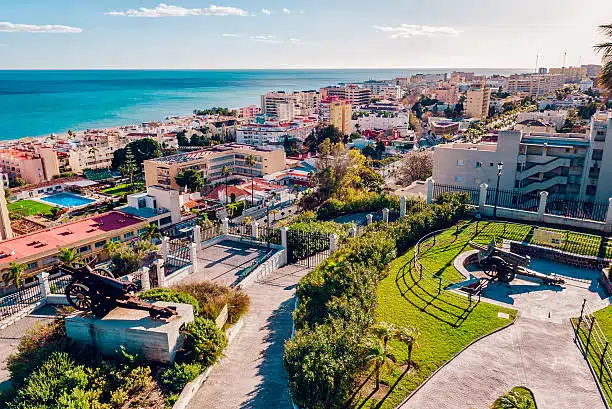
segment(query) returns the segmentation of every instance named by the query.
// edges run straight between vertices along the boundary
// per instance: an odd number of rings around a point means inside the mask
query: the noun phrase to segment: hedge
[[[466,215],[467,195],[442,195],[437,202],[419,213],[415,213],[389,224],[377,223],[370,226],[363,235],[350,240],[300,281],[297,291],[300,302],[294,316],[295,325],[298,330],[294,339],[286,342],[284,364],[289,376],[290,392],[295,403],[305,409],[337,408],[344,405],[356,385],[357,380],[366,367],[366,351],[363,344],[366,333],[374,322],[374,312],[378,282],[387,275],[387,264],[399,253],[404,252],[421,237],[429,232],[450,226]]]
[[[385,193],[381,194],[377,194],[372,192],[366,192],[346,201],[332,198],[323,203],[317,212],[317,218],[324,220],[328,220],[341,215],[353,213],[374,212],[379,211],[385,208],[399,210],[400,202],[399,197]]]

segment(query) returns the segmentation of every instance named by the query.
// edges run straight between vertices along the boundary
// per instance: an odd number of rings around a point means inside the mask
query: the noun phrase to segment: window
[[[169,224],[173,221],[172,220],[171,216],[161,218],[159,222],[160,226],[167,225],[165,224]]]
[[[459,167],[463,167],[464,163],[465,162],[461,159],[457,160],[457,166]]]
[[[85,253],[91,251],[91,249],[89,245],[85,246],[83,246],[79,248],[78,247],[77,253],[80,254]]]
[[[129,233],[125,233],[123,237],[125,238],[123,239],[129,239],[133,237],[134,236],[134,232],[127,232]]]
[[[139,199],[138,200],[138,208],[141,209],[146,207],[146,200],[145,198],[141,198]]]
[[[455,178],[455,182],[460,182],[462,181],[462,177],[460,176],[456,176]]]
[[[101,240],[103,241],[99,241],[95,243],[95,247],[96,249],[101,248],[105,246],[106,242],[105,240]]]
[[[43,265],[47,266],[48,265],[55,264],[57,261],[56,257],[51,257],[43,260]]]
[[[601,149],[594,149],[592,155],[592,159],[595,160],[602,160],[603,156],[603,150]]]
[[[37,266],[37,262],[32,262],[27,264],[27,269],[30,270],[35,269]]]
[[[118,242],[120,241],[120,237],[118,236],[111,238],[111,242]]]
[[[476,163],[476,168],[481,168],[482,166],[482,162],[478,161]]]
[[[586,195],[590,196],[594,196],[596,193],[596,186],[594,185],[588,185],[586,189]]]

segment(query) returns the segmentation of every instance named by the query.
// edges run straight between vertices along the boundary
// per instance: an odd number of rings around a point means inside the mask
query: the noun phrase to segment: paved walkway
[[[587,298],[593,307],[601,307],[607,305],[609,301],[603,298],[597,284],[584,275],[578,275],[582,282],[568,280],[564,290],[523,280],[515,280],[511,285],[492,283],[484,292],[484,296],[508,303],[519,310],[519,317],[515,324],[474,344],[443,368],[410,399],[400,409],[436,409],[445,408],[468,409],[485,409],[490,407],[494,400],[516,386],[525,386],[533,391],[539,409],[601,409],[605,407],[587,364],[575,341],[569,318],[578,315],[583,298]],[[538,270],[543,271],[546,265],[538,265]]]
[[[283,366],[284,341],[291,336],[292,322],[292,313],[295,301],[294,295],[296,284],[309,270],[304,267],[290,265],[280,269],[267,278],[264,283],[257,283],[246,290],[251,298],[251,306],[243,327],[233,342],[225,352],[225,356],[218,365],[190,403],[189,409],[236,409],[240,408],[261,409],[286,409],[291,407],[286,375]]]

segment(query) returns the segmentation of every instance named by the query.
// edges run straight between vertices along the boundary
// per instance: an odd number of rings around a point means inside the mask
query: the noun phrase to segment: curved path
[[[245,290],[251,298],[251,305],[242,328],[225,352],[225,356],[216,367],[189,404],[189,409],[236,409],[240,408],[283,409],[291,408],[287,377],[283,365],[284,342],[291,336],[292,326],[292,313],[295,301],[295,288],[298,281],[310,270],[304,267],[289,265],[274,272],[261,283],[256,283]]]
[[[468,348],[431,378],[428,382],[399,408],[404,409],[437,409],[444,408],[467,409],[485,409],[490,407],[494,400],[516,386],[525,386],[533,391],[539,409],[574,409],[578,408],[601,409],[605,407],[595,381],[583,356],[575,341],[569,318],[578,315],[584,297],[594,307],[604,307],[609,301],[602,296],[593,277],[586,276],[584,281],[568,281],[564,289],[540,285],[529,281],[516,280],[510,285],[492,283],[485,289],[484,296],[519,310],[519,317],[514,325],[487,337]],[[544,262],[537,271],[547,267]]]

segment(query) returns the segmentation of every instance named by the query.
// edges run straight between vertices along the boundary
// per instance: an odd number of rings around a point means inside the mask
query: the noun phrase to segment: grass
[[[515,387],[508,393],[515,393],[522,398],[526,400],[530,404],[529,409],[536,409],[537,407],[533,393],[527,388],[523,387]],[[492,409],[500,409],[504,407],[500,405],[499,406],[498,402],[501,397],[493,404]]]
[[[422,280],[413,267],[414,248],[390,263],[390,274],[380,284],[378,290],[378,304],[376,315],[376,320],[395,324],[397,327],[412,326],[419,330],[418,345],[412,356],[412,368],[406,374],[404,369],[407,358],[407,347],[400,342],[390,341],[395,363],[393,369],[384,373],[381,378],[384,385],[387,385],[385,396],[379,396],[377,400],[372,399],[364,403],[363,408],[394,408],[439,368],[451,359],[465,347],[477,339],[509,324],[516,317],[516,311],[483,302],[469,302],[467,298],[450,292],[438,291],[438,280],[424,273]],[[455,228],[448,230],[437,238],[435,246],[425,252],[421,260],[428,270],[439,273],[447,281],[457,281],[463,278],[461,274],[452,266],[452,262],[457,255],[468,249],[468,243],[475,229],[466,228],[455,238]],[[487,243],[491,239],[487,234],[474,238],[477,242]],[[517,237],[527,234],[528,229],[516,229],[513,234]],[[508,314],[509,318],[502,318],[497,315],[501,312]]]
[[[106,194],[114,196],[121,196],[138,192],[143,191],[145,187],[143,182],[136,182],[134,185],[133,191],[129,183],[123,184],[118,185],[114,187],[101,190],[100,192]]]
[[[26,199],[11,203],[7,205],[9,212],[16,214],[20,216],[29,216],[41,213],[45,215],[51,215],[51,209],[55,206],[51,206],[41,202]]]

